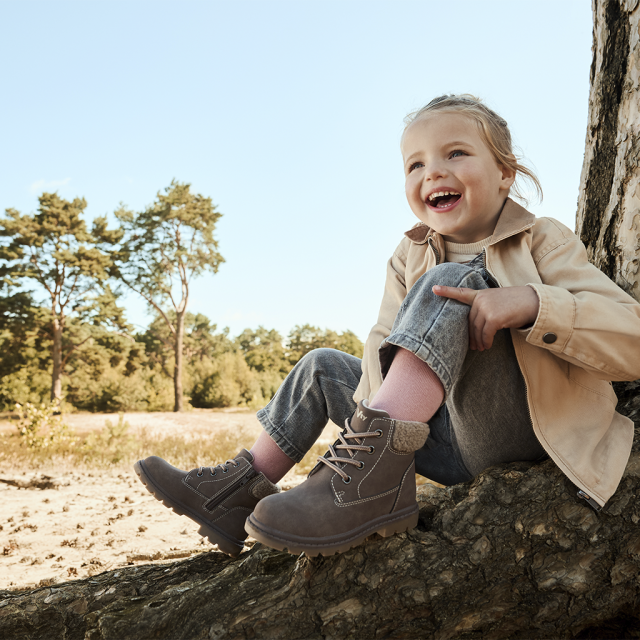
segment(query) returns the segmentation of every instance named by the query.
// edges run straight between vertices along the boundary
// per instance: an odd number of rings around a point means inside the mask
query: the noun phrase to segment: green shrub
[[[190,391],[190,401],[192,406],[202,408],[212,408],[238,406],[245,406],[262,399],[262,392],[258,375],[248,366],[241,352],[226,352],[213,360],[204,359],[192,366],[191,371],[192,385]]]
[[[0,409],[9,410],[13,409],[16,403],[21,405],[32,404],[39,405],[49,399],[51,387],[51,374],[34,366],[26,366],[7,375],[0,376]]]
[[[129,461],[139,446],[139,439],[128,433],[130,426],[124,419],[124,415],[120,412],[118,422],[114,424],[110,420],[105,420],[105,427],[99,432],[89,434],[82,444],[80,449],[85,463],[96,464],[117,464],[124,461]]]
[[[20,415],[17,429],[21,440],[21,444],[31,449],[45,449],[65,443],[73,444],[75,440],[69,427],[63,423],[59,401],[55,399],[49,403],[42,403],[38,406],[28,402],[24,406],[17,403],[15,406]]]

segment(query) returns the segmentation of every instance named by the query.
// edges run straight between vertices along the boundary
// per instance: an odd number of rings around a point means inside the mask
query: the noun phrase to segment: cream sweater
[[[445,241],[445,256],[447,262],[466,263],[473,259],[482,252],[485,247],[489,246],[492,236],[491,236],[477,242],[466,244],[461,244]]]

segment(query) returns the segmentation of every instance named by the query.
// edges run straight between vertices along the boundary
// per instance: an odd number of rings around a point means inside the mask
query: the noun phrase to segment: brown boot
[[[135,463],[134,470],[149,492],[160,501],[179,515],[185,515],[200,525],[199,533],[206,537],[222,551],[230,556],[237,556],[242,550],[247,534],[244,528],[245,521],[259,500],[280,490],[261,473],[256,473],[252,466],[253,455],[244,449],[234,458],[214,467],[202,467],[187,472],[174,467],[158,457],[152,456]]]
[[[415,527],[418,521],[415,478],[415,451],[423,445],[429,433],[428,424],[391,420],[386,412],[371,409],[362,401],[336,442],[319,462],[302,484],[284,493],[270,496],[261,501],[247,520],[245,527],[249,534],[266,545],[295,554],[303,552],[310,556],[329,555],[345,551],[359,544],[367,537],[376,532],[385,537]]]

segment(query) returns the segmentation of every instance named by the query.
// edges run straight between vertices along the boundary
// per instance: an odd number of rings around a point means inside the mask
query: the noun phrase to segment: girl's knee
[[[335,349],[327,348],[318,348],[309,352],[301,359],[300,364],[301,365],[316,372],[319,371],[330,371],[334,368],[336,364],[342,361],[345,354],[342,352]]]

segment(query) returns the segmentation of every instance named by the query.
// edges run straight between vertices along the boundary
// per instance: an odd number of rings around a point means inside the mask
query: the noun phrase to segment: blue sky
[[[203,313],[235,334],[260,324],[286,334],[296,324],[309,323],[338,330],[353,329],[363,340],[376,320],[388,257],[415,220],[405,200],[399,141],[405,115],[441,93],[467,92],[480,96],[508,120],[514,139],[540,177],[546,197],[531,211],[553,217],[574,228],[587,118],[592,21],[590,3],[582,0],[415,2],[366,0],[202,2],[188,1],[0,1],[1,126],[0,131],[0,207],[35,211],[39,192],[56,190],[63,198],[86,197],[89,217],[113,213],[120,203],[141,210],[175,177],[213,200],[223,214],[217,234],[225,261],[218,274],[200,277],[193,288],[189,310]],[[133,296],[124,298],[130,320],[141,326],[148,321],[144,304]]]

